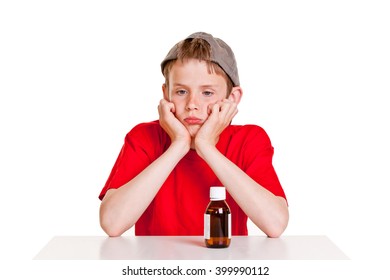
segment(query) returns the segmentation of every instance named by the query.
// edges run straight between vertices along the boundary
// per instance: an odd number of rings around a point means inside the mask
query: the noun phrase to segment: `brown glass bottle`
[[[208,248],[225,248],[229,246],[231,241],[231,214],[230,209],[228,205],[225,200],[226,196],[226,192],[224,187],[210,187],[210,202],[206,209],[204,216],[204,233],[205,243]]]

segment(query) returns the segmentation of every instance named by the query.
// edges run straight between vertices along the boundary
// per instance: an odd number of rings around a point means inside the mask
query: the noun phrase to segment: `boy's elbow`
[[[282,234],[284,231],[284,229],[274,229],[272,230],[271,230],[267,232],[267,236],[270,238],[279,238]]]
[[[273,238],[277,238],[281,236],[287,227],[289,218],[288,211],[287,212],[269,227],[266,233],[268,237]]]
[[[118,228],[116,228],[112,226],[106,225],[105,223],[101,222],[101,227],[106,234],[110,237],[117,237],[121,236],[124,232]]]
[[[100,209],[100,225],[104,232],[110,237],[118,237],[122,235],[127,229],[120,225],[120,223],[114,219],[113,219],[106,213]]]

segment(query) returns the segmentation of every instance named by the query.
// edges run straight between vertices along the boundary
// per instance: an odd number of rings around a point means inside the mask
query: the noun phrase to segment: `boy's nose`
[[[194,94],[190,94],[187,101],[186,108],[188,110],[198,110],[199,108],[198,100],[197,99],[195,95]]]

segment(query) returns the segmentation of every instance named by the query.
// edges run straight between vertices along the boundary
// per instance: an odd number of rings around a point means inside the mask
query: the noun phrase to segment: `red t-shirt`
[[[209,202],[209,190],[211,186],[221,186],[221,182],[202,158],[197,155],[196,151],[190,150],[186,156],[180,161],[168,177],[151,203],[136,223],[135,230],[135,235],[203,235],[204,212]],[[269,137],[263,129],[254,125],[230,125],[221,133],[219,141],[216,146],[219,151],[239,167],[263,187],[267,189],[277,196],[286,197],[272,164],[273,150]],[[170,146],[170,138],[161,127],[157,121],[137,125],[126,135],[125,142],[108,179],[98,198],[102,199],[108,189],[120,187],[132,179],[162,154]],[[247,235],[247,216],[227,192],[226,200],[231,210],[232,230],[232,235]]]

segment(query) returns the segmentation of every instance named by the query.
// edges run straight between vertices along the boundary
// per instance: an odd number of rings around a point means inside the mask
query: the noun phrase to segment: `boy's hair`
[[[184,61],[191,58],[206,62],[207,64],[209,73],[215,73],[224,77],[227,82],[227,96],[229,95],[233,87],[239,85],[238,72],[234,55],[229,46],[221,40],[213,37],[209,34],[200,32],[191,35],[184,40],[176,44],[170,51],[161,64],[161,69],[165,79],[165,83],[169,88],[169,71],[171,70],[172,66],[176,60]]]

